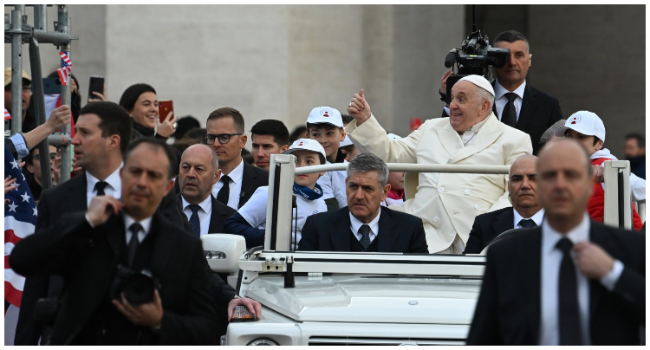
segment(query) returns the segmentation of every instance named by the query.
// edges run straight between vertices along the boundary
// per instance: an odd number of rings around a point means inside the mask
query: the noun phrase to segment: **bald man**
[[[510,165],[520,156],[533,153],[529,135],[499,122],[492,110],[494,102],[494,89],[484,77],[471,75],[458,81],[451,90],[450,118],[430,119],[407,137],[392,141],[372,113],[362,90],[352,98],[347,112],[356,119],[346,127],[346,132],[360,151],[373,153],[389,163],[448,164],[475,165]],[[391,209],[400,209],[423,219],[429,253],[459,254],[463,252],[471,229],[471,224],[477,215],[509,206],[506,175],[435,173],[407,173],[405,181],[406,200],[402,206],[390,206]]]
[[[545,212],[545,217],[541,226],[496,242],[488,247],[484,277],[472,324],[467,341],[468,345],[640,345],[641,327],[645,322],[645,234],[602,225],[590,219],[587,213],[587,205],[594,183],[591,164],[586,150],[574,140],[563,139],[548,143],[540,152],[537,168],[537,185],[539,197]]]
[[[517,159],[510,168],[508,186],[508,193],[512,206],[477,216],[472,227],[464,254],[479,254],[495,238],[505,231],[515,228],[533,228],[541,225],[544,215],[544,211],[537,195],[537,180],[536,167],[537,157],[532,155],[524,155]]]

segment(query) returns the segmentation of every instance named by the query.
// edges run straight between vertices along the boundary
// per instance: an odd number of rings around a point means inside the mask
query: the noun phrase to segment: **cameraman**
[[[204,256],[200,240],[169,221],[157,210],[163,198],[173,186],[173,153],[163,141],[142,137],[131,144],[124,154],[124,167],[120,170],[121,182],[121,202],[111,195],[93,197],[87,210],[63,215],[55,224],[24,239],[15,246],[10,259],[11,267],[21,275],[58,274],[64,277],[65,285],[62,300],[50,338],[42,341],[47,344],[128,345],[132,344],[155,345],[180,344],[214,344],[218,342],[214,331],[218,322],[209,287],[209,269]],[[124,271],[138,274],[146,269],[151,277],[138,276],[149,284],[148,293],[141,293]]]
[[[527,38],[523,34],[513,30],[508,30],[497,35],[494,39],[495,47],[509,49],[510,53],[507,63],[502,68],[494,68],[497,78],[492,84],[495,92],[495,103],[493,109],[498,119],[510,126],[529,134],[533,145],[533,154],[537,154],[540,148],[539,142],[542,135],[549,127],[562,118],[560,107],[557,99],[528,85],[526,79],[531,63],[532,56]],[[448,71],[442,76],[440,95],[445,96],[447,79],[452,73]],[[449,108],[445,107],[442,117],[449,117]]]

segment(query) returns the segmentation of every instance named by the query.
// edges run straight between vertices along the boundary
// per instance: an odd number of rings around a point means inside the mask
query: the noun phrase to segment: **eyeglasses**
[[[228,144],[230,141],[232,136],[242,135],[242,133],[225,133],[223,134],[216,135],[212,134],[208,134],[204,135],[204,143],[208,145],[212,145],[214,144],[216,139],[218,139],[219,143],[223,145],[224,144]]]

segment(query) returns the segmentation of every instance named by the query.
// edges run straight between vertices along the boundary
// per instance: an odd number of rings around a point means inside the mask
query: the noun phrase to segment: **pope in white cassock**
[[[356,119],[346,127],[346,132],[360,151],[373,153],[389,163],[448,164],[477,165],[510,165],[520,156],[533,153],[530,135],[501,123],[492,111],[495,93],[491,85],[483,76],[471,75],[460,79],[451,89],[450,118],[429,119],[407,137],[400,140],[391,140],[372,113],[362,90],[352,98],[347,112]],[[404,211],[422,218],[430,253],[457,254],[462,253],[474,220],[477,215],[509,206],[506,175],[444,173],[407,173],[405,187],[407,199],[401,207]]]

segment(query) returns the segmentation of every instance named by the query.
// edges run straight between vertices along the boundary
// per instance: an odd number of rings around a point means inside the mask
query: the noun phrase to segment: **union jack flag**
[[[4,120],[6,121],[11,119],[11,116],[7,109],[5,107],[4,112]]]
[[[19,187],[8,192],[4,198],[10,202],[4,206],[5,242],[4,246],[5,254],[4,286],[5,292],[5,345],[13,345],[13,339],[25,281],[24,277],[15,273],[9,265],[9,257],[14,246],[22,239],[34,233],[37,215],[36,205],[26,180],[22,173],[18,163],[14,158],[8,147],[5,143],[5,175],[18,180],[12,185]]]
[[[67,85],[68,78],[71,73],[71,69],[72,65],[67,51],[62,51],[58,53],[61,57],[61,68],[57,69],[58,74],[60,79],[61,85]]]

